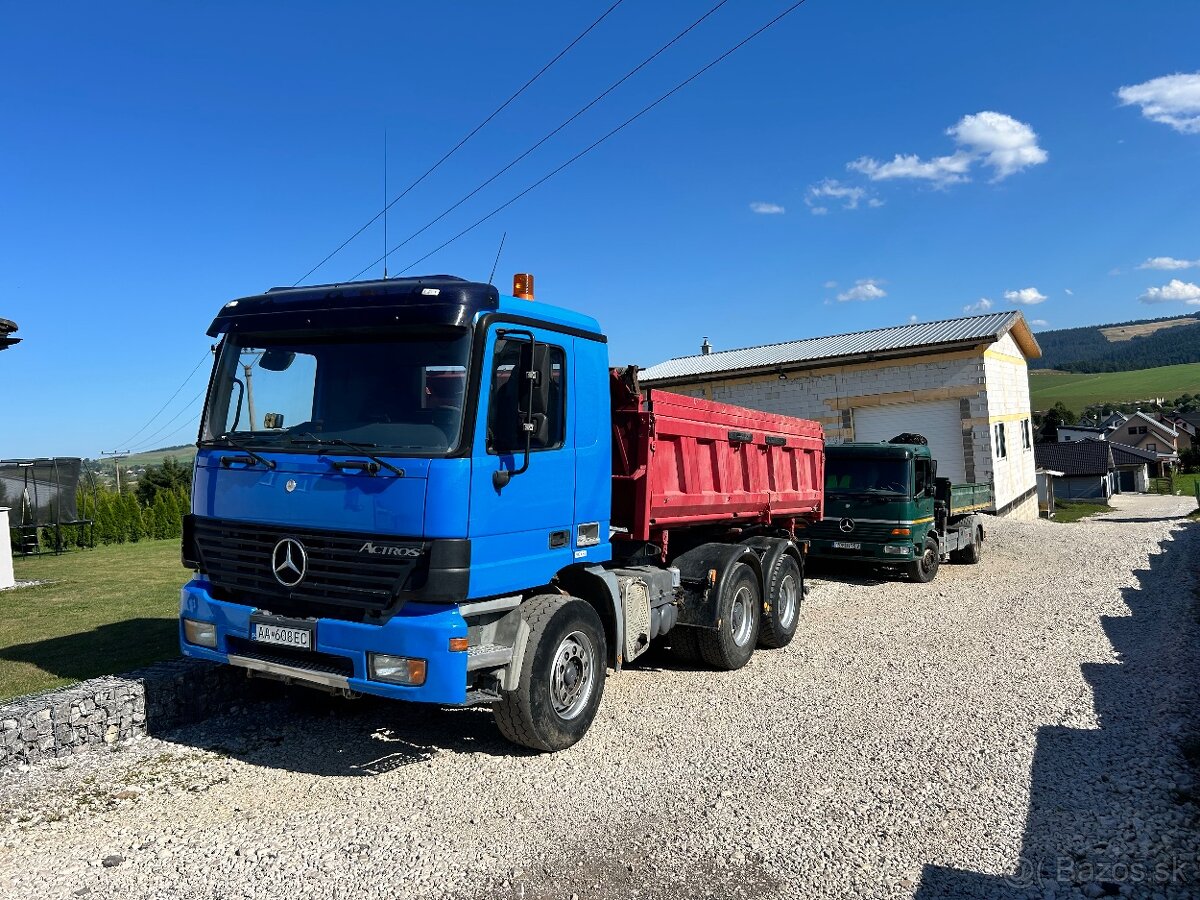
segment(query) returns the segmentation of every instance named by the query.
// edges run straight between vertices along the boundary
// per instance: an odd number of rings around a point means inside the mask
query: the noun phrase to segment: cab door
[[[923,545],[924,535],[935,526],[935,500],[933,495],[935,482],[935,469],[930,459],[918,457],[914,461],[914,475],[913,530],[914,544]]]
[[[472,548],[470,594],[471,598],[516,591],[548,583],[557,572],[572,563],[576,464],[571,417],[574,409],[575,387],[570,338],[544,329],[496,324],[487,333],[479,390],[479,402],[473,440],[469,534]],[[536,421],[526,461],[524,424],[531,414]],[[540,380],[530,398],[528,371],[538,371]]]

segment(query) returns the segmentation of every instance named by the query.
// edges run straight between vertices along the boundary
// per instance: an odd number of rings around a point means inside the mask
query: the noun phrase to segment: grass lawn
[[[1104,512],[1110,511],[1114,508],[1104,502],[1066,501],[1055,499],[1055,516],[1051,521],[1063,523],[1077,521]]]
[[[45,580],[53,583],[0,592],[0,699],[57,687],[100,675],[117,673],[178,655],[177,628],[179,589],[190,575],[180,564],[178,539],[105,546],[55,555],[14,559],[17,580]]]
[[[1037,370],[1030,370],[1031,403],[1034,409],[1048,409],[1060,400],[1070,409],[1080,413],[1088,404],[1110,402],[1115,403],[1142,400],[1154,397],[1174,398],[1186,393],[1200,393],[1200,362],[1131,371],[1106,373],[1077,373]]]

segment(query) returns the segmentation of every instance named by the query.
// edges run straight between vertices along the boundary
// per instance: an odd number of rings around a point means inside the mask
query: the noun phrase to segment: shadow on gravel
[[[523,752],[500,737],[486,708],[446,708],[371,698],[347,700],[304,689],[272,685],[258,688],[265,700],[163,735],[166,740],[227,755],[255,765],[323,776],[370,777],[426,761],[443,751],[513,757]]]
[[[1099,728],[1090,730],[1057,725],[1039,727],[1031,773],[1030,802],[1019,860],[1012,875],[993,875],[926,865],[915,898],[1032,898],[1126,896],[1153,898],[1192,898],[1200,896],[1200,881],[1194,847],[1177,845],[1180,835],[1195,835],[1198,793],[1183,757],[1189,738],[1187,730],[1199,724],[1198,688],[1200,585],[1196,580],[1196,555],[1200,550],[1200,524],[1185,523],[1150,561],[1150,569],[1135,571],[1140,587],[1121,591],[1131,615],[1101,617],[1101,623],[1119,658],[1119,663],[1084,663],[1081,670],[1092,690]],[[1094,702],[1086,693],[1080,704]]]
[[[1146,517],[1128,517],[1116,518],[1108,516],[1100,516],[1096,517],[1091,517],[1088,521],[1098,524],[1127,524],[1131,523],[1140,524],[1145,524],[1178,521],[1179,516],[1168,516],[1148,518]]]

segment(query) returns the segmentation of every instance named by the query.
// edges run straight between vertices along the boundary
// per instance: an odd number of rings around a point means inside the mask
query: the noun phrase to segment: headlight
[[[217,636],[215,624],[191,619],[183,619],[184,635],[187,642],[194,645],[215,649],[217,645]]]
[[[902,555],[909,555],[912,551],[912,547],[908,545],[893,545],[889,544],[884,546],[884,550],[885,554]]]
[[[369,679],[416,687],[424,684],[426,677],[426,660],[410,658],[385,654],[368,654]]]

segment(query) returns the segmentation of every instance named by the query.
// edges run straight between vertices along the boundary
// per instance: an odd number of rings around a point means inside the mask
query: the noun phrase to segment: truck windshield
[[[283,450],[340,441],[404,455],[443,454],[456,446],[461,433],[470,339],[467,329],[441,329],[385,335],[231,335],[223,343],[204,420],[202,441],[220,441],[225,435],[245,446]]]
[[[840,493],[901,494],[909,496],[909,465],[907,460],[897,458],[844,457],[828,454],[826,461],[826,493]]]

